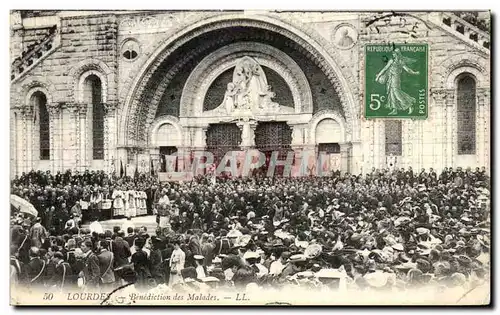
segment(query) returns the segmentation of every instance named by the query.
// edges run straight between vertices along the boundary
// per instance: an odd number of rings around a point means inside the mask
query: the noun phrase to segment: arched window
[[[50,124],[49,113],[47,107],[47,99],[45,94],[41,91],[37,91],[31,96],[31,100],[34,112],[34,116],[33,118],[35,126],[38,130],[39,146],[39,160],[50,160]]]
[[[457,90],[457,131],[458,153],[460,155],[470,155],[476,153],[476,83],[473,77],[466,75],[458,79]]]
[[[88,104],[90,104],[89,108],[90,112],[87,117],[89,117],[91,121],[89,125],[92,132],[92,158],[95,160],[100,160],[104,159],[104,108],[102,102],[102,84],[100,78],[93,74],[88,76],[85,80],[84,98]]]

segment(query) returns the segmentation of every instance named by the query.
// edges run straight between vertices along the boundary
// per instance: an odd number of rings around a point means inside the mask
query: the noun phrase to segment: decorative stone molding
[[[434,98],[435,102],[434,104],[438,106],[446,106],[447,102],[447,99],[453,99],[454,95],[454,90],[450,89],[431,89],[430,93],[433,98]]]
[[[84,103],[76,103],[75,106],[76,109],[81,118],[85,118],[88,110],[88,105]]]
[[[44,93],[47,99],[47,107],[54,103],[54,96],[56,92],[55,86],[45,77],[30,77],[23,82],[23,84],[18,85],[15,89],[15,96],[13,104],[20,106],[30,106],[31,101],[31,97],[35,92],[40,91]]]
[[[104,103],[100,104],[104,107],[105,114],[108,115],[113,115],[116,111],[118,107],[118,104],[114,102],[106,102],[108,103]]]
[[[316,145],[316,130],[317,126],[322,120],[327,119],[332,119],[336,121],[340,125],[341,131],[341,138],[344,141],[348,141],[353,137],[346,128],[346,122],[343,117],[339,114],[330,110],[325,110],[317,113],[313,116],[309,123],[309,144]]]
[[[158,142],[157,135],[158,129],[162,126],[166,124],[170,124],[176,129],[177,133],[177,138],[179,142],[175,143],[172,143],[172,146],[184,146],[182,127],[179,122],[179,118],[172,116],[161,116],[155,120],[150,129],[149,134],[149,140],[148,147],[157,147],[157,140]]]
[[[128,130],[134,129],[138,121],[137,117],[133,113],[139,104],[137,101],[155,72],[160,66],[165,58],[182,45],[200,35],[214,30],[238,26],[266,29],[280,34],[299,44],[305,52],[325,73],[332,82],[342,103],[347,109],[345,115],[349,123],[348,130],[358,130],[359,124],[359,115],[354,95],[357,90],[356,81],[352,74],[342,72],[341,68],[349,69],[347,65],[343,64],[339,67],[338,63],[343,63],[340,58],[334,58],[338,55],[331,44],[309,27],[303,26],[297,21],[288,22],[276,15],[246,15],[242,13],[233,13],[214,16],[184,27],[178,32],[166,37],[163,43],[159,44],[157,49],[145,63],[139,72],[142,74],[124,86],[120,98],[125,105],[120,126],[121,133],[119,143],[125,144],[128,140]]]
[[[105,104],[108,100],[108,93],[109,89],[114,87],[107,87],[115,80],[113,71],[102,61],[94,58],[86,59],[80,62],[70,69],[68,76],[69,77],[67,89],[67,99],[80,103],[84,101],[83,92],[85,79],[90,75],[95,75],[100,78],[102,86],[102,100]]]
[[[467,54],[460,53],[447,58],[444,62],[437,67],[435,72],[436,74],[432,81],[434,87],[439,88],[456,89],[456,80],[459,75],[466,72],[475,76],[477,87],[489,87],[490,84],[489,79],[489,62],[480,56],[472,53],[465,53]]]
[[[292,93],[296,113],[312,113],[312,94],[306,77],[300,68],[293,59],[278,49],[268,45],[256,42],[243,42],[232,44],[217,50],[202,60],[200,64],[194,69],[187,80],[182,94],[180,112],[180,116],[200,116],[203,112],[203,100],[209,88],[215,79],[227,70],[235,66],[238,59],[245,56],[250,56],[256,60],[261,66],[265,66],[277,72],[286,82]]]
[[[51,119],[57,118],[61,111],[61,107],[58,103],[58,105],[53,106],[47,106],[47,109],[49,113],[49,119],[53,120]]]

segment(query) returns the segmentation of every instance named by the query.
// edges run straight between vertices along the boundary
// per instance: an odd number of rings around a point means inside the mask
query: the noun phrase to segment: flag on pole
[[[139,176],[138,167],[136,166],[134,173],[134,180],[137,180]]]
[[[120,160],[120,177],[121,179],[124,175],[124,169],[122,160]]]
[[[150,170],[151,176],[154,176],[155,172],[154,171],[154,164],[152,159],[151,158],[150,156],[150,166],[151,164]]]

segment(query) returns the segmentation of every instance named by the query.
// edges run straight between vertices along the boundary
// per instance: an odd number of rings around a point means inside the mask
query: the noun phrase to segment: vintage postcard
[[[10,292],[12,305],[475,305],[490,305],[491,104],[490,11],[383,12],[285,11],[114,11],[14,10],[10,12],[10,199]]]

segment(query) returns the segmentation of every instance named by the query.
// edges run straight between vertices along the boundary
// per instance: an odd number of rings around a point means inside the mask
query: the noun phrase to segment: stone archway
[[[129,91],[126,96],[122,96],[124,103],[123,113],[119,125],[118,146],[122,147],[139,146],[141,142],[137,127],[145,124],[148,115],[141,115],[139,109],[142,105],[140,99],[149,81],[165,59],[184,44],[200,35],[211,31],[234,27],[251,27],[275,32],[288,38],[304,51],[308,58],[319,66],[332,83],[340,98],[342,105],[345,109],[345,114],[347,122],[347,129],[352,130],[357,138],[359,133],[359,117],[354,95],[355,81],[351,74],[345,73],[340,69],[347,66],[334,57],[335,53],[325,48],[330,46],[325,39],[306,28],[300,29],[275,16],[255,15],[245,15],[241,13],[235,13],[209,18],[186,27],[180,32],[170,37],[164,42],[144,65],[140,71],[141,75],[136,78],[129,87],[125,87],[123,91]]]
[[[196,67],[189,77],[183,90],[180,107],[180,112],[181,116],[201,116],[203,111],[203,105],[202,101],[209,88],[214,80],[225,71],[235,66],[238,59],[245,56],[251,56],[261,65],[276,71],[286,82],[292,93],[295,110],[295,113],[312,113],[313,108],[311,91],[306,78],[303,72],[294,60],[280,50],[269,45],[255,42],[243,42],[241,43],[235,43],[219,49],[203,59],[201,63]]]

